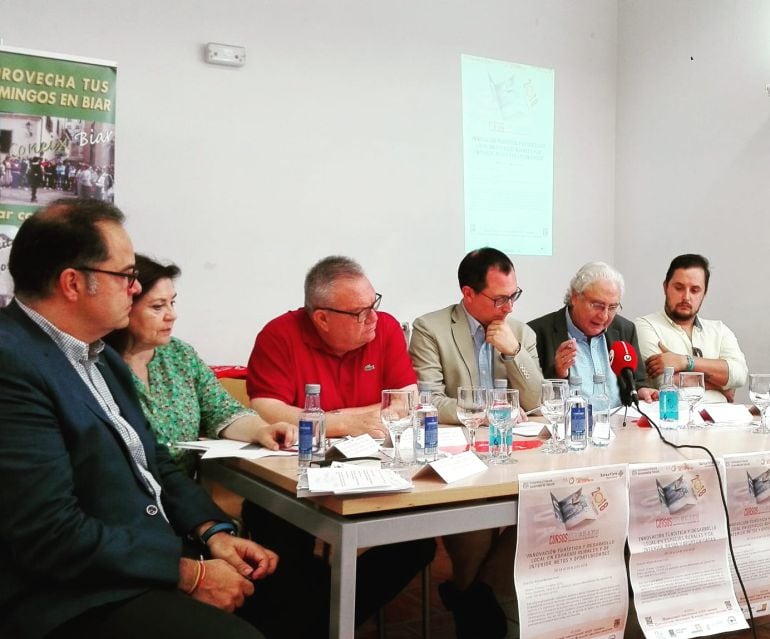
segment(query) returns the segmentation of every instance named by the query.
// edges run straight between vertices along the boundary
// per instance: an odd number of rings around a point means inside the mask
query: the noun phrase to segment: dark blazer
[[[0,311],[0,636],[39,637],[73,617],[95,606],[132,597],[152,588],[176,588],[184,535],[206,520],[227,520],[205,493],[174,464],[164,446],[157,444],[143,415],[127,368],[117,353],[108,347],[102,354],[99,367],[124,418],[135,428],[143,442],[150,470],[163,487],[163,506],[172,524],[168,524],[159,513],[124,444],[100,406],[56,344],[14,303]]]
[[[544,378],[555,378],[554,359],[555,353],[560,344],[569,338],[566,319],[566,307],[563,308],[530,321],[529,325],[534,331],[536,335],[538,355]],[[634,323],[617,314],[604,334],[608,349],[617,341],[625,341],[630,343],[639,354],[639,347]],[[638,388],[644,385],[646,377],[646,372],[641,358],[639,357],[634,377]]]

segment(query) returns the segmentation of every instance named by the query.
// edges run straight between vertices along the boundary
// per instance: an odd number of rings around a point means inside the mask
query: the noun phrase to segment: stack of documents
[[[347,465],[343,463],[334,463],[328,467],[311,467],[307,469],[307,473],[300,476],[297,487],[298,496],[306,496],[326,494],[357,494],[387,492],[400,492],[412,490],[413,486],[411,480],[403,477],[393,470],[387,469]]]

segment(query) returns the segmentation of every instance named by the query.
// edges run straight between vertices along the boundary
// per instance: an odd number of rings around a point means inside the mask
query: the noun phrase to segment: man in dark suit
[[[132,244],[122,225],[123,214],[107,203],[73,199],[56,201],[24,222],[15,239],[9,261],[17,298],[0,313],[0,632],[1,637],[44,637],[95,636],[158,638],[262,637],[259,632],[231,613],[253,592],[252,581],[274,572],[277,555],[253,542],[227,534],[234,530],[226,515],[174,464],[164,447],[155,443],[135,396],[129,372],[116,352],[104,347],[100,338],[113,329],[126,327],[134,293],[138,292]],[[205,551],[211,559],[198,561],[185,555],[196,543],[195,555]]]
[[[618,315],[624,288],[624,281],[621,274],[606,263],[600,262],[591,262],[584,265],[571,280],[563,308],[528,322],[536,334],[538,357],[545,378],[567,378],[571,375],[580,377],[584,396],[590,397],[593,390],[593,374],[600,373],[605,376],[608,394],[612,405],[617,407],[623,401],[617,379],[609,365],[609,351],[615,341],[629,342],[638,352],[639,348],[634,323]],[[643,363],[640,358],[635,373],[639,397],[646,402],[657,398],[657,390],[641,387],[646,377]]]

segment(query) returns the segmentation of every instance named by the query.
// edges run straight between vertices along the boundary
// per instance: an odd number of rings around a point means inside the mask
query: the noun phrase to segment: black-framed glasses
[[[128,272],[119,272],[83,266],[74,266],[73,269],[84,272],[88,272],[101,273],[118,277],[124,277],[127,281],[127,287],[131,288],[137,280],[139,275],[139,270],[135,267]]]
[[[358,323],[364,323],[368,318],[372,312],[378,310],[382,299],[382,294],[376,293],[374,301],[372,305],[359,311],[349,311],[341,310],[329,307],[318,307],[314,310],[323,310],[354,317],[357,319]]]
[[[522,288],[517,288],[515,292],[509,296],[502,296],[492,297],[482,292],[480,294],[486,297],[491,300],[496,308],[500,308],[508,304],[513,304],[519,299],[523,292]]]

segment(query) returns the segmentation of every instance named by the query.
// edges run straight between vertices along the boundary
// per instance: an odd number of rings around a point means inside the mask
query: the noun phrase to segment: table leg
[[[355,603],[357,548],[357,531],[355,525],[343,525],[338,546],[332,546],[331,571],[330,616],[330,638],[353,639],[355,630]]]

